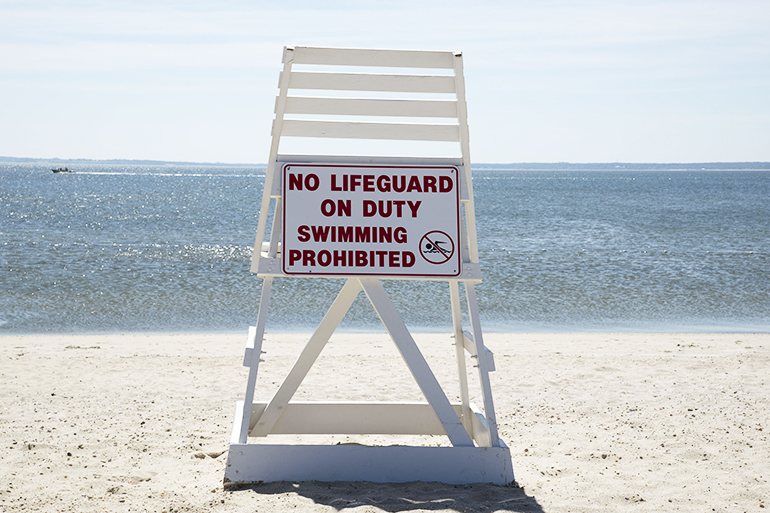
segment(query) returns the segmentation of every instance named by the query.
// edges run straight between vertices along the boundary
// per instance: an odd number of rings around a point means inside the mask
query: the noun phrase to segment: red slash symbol
[[[454,252],[454,244],[451,238],[446,233],[436,230],[427,233],[420,239],[420,255],[428,262],[434,264],[442,264],[448,261],[452,256]]]

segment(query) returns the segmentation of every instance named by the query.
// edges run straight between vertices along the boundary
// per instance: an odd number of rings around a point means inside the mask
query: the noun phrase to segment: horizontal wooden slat
[[[262,249],[261,253],[267,254],[269,250],[270,246],[270,242],[265,240],[262,244]],[[281,259],[280,258],[281,248],[281,242],[278,242],[277,247],[277,256],[276,254],[275,260]],[[280,192],[279,195],[280,197]]]
[[[467,331],[463,331],[463,344],[465,349],[471,356],[475,357],[479,356],[477,354],[476,345],[472,335]],[[484,347],[485,355],[487,366],[488,373],[489,372],[495,371],[494,355],[493,352],[486,347]]]
[[[289,402],[269,434],[380,434],[445,435],[444,428],[429,403],[415,403],[355,402],[351,403],[329,402]],[[250,427],[255,427],[267,403],[253,403]],[[462,414],[461,404],[452,404],[453,408],[458,415]]]
[[[303,120],[283,120],[281,136],[325,138],[354,139],[397,140],[444,141],[459,142],[459,125],[447,124],[386,123],[351,122]]]
[[[302,402],[296,401],[288,404],[269,434],[292,434],[296,435],[321,434],[374,435],[378,434],[399,435],[445,435],[442,425],[429,403],[365,402]],[[472,438],[481,446],[491,446],[486,418],[474,403],[470,403],[472,430]],[[268,403],[254,402],[250,422],[250,431],[255,427]],[[458,416],[462,415],[462,404],[452,403],[452,407]]]
[[[364,481],[385,483],[421,481],[438,482],[457,485],[467,485],[471,483],[487,483],[501,486],[511,484],[514,480],[510,450],[501,439],[499,447],[446,447],[393,445],[387,446],[353,445],[335,445],[252,443],[230,443],[225,469],[224,484],[225,488],[241,485],[259,485],[270,482],[335,481]],[[403,499],[396,503],[407,505],[398,509],[425,508],[422,504],[413,505],[415,501]],[[428,509],[448,506],[442,501],[429,502]],[[508,503],[519,500],[514,498],[504,502]]]
[[[385,99],[351,98],[305,97],[290,96],[286,98],[285,113],[292,114],[345,115],[382,116],[426,117],[457,118],[457,102],[453,100]]]
[[[244,355],[243,366],[248,367],[251,365],[255,345],[256,337],[256,326],[250,326],[248,331],[247,342]]]
[[[349,155],[323,155],[301,154],[279,154],[277,157],[277,164],[288,163],[311,163],[354,164],[394,165],[401,166],[458,166],[461,175],[465,173],[461,158],[457,157],[419,157],[397,156],[371,156]]]
[[[345,48],[331,48],[298,46],[284,50],[284,62],[291,58],[295,64],[331,65],[418,68],[449,69],[454,68],[454,54],[450,52],[428,51],[358,49]]]
[[[303,89],[353,91],[406,92],[421,93],[443,93],[450,94],[455,92],[455,80],[453,76],[418,75],[348,73],[315,72],[293,71],[290,76],[288,89]]]

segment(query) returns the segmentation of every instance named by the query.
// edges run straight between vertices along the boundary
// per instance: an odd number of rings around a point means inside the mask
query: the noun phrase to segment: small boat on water
[[[52,169],[52,172],[55,173],[72,173],[73,171],[68,169],[67,167],[63,168],[60,168]]]

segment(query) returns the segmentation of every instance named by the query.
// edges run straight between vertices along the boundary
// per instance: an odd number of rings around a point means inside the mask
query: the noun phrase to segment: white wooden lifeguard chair
[[[382,482],[437,481],[454,484],[477,483],[509,484],[513,479],[510,451],[499,437],[489,378],[495,360],[484,345],[474,285],[481,281],[477,244],[462,58],[461,53],[445,52],[286,47],[284,55],[252,268],[263,281],[256,326],[250,327],[243,365],[249,368],[245,399],[237,404],[224,481],[226,486],[273,481],[367,481]],[[334,402],[293,402],[293,395],[361,290],[365,293],[418,384],[427,402],[410,403]],[[281,276],[303,276],[311,278],[348,278],[338,295],[270,402],[253,402],[272,283]],[[441,280],[448,283],[461,402],[453,404],[448,399],[382,285],[381,279]],[[287,137],[397,141],[434,141],[453,144],[455,154],[447,157],[357,156],[346,154],[303,155],[279,153],[280,142]],[[313,242],[303,220],[321,211],[320,219],[329,221],[334,208],[342,209],[348,223],[362,223],[358,205],[379,195],[413,210],[403,218],[403,234],[409,233],[409,244],[388,245],[392,220],[367,217],[362,237],[380,237],[376,251],[343,231],[353,227],[330,226],[339,237]],[[410,446],[328,445],[249,443],[249,437],[267,437],[272,434],[447,435],[452,446]],[[470,402],[466,357],[477,369],[482,409]],[[463,329],[460,281],[464,288],[470,332]],[[323,91],[321,96],[289,95],[299,90]],[[414,122],[415,118],[440,118],[438,123]],[[432,217],[420,205],[443,211]],[[267,233],[267,219],[272,214],[272,228]],[[332,190],[337,196],[323,200]]]

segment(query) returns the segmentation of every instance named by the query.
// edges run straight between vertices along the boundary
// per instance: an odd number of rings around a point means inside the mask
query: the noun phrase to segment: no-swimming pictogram
[[[420,244],[420,254],[426,261],[432,264],[442,264],[448,261],[454,253],[454,243],[451,237],[442,231],[438,230],[427,232],[421,239]]]

